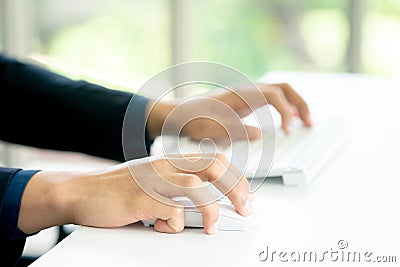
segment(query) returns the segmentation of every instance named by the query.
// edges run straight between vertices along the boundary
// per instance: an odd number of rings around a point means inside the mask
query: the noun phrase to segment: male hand
[[[282,124],[282,129],[288,134],[290,125],[294,117],[299,117],[308,128],[312,125],[309,109],[305,101],[289,84],[284,83],[282,84],[258,84],[260,90],[243,88],[228,92],[210,95],[206,98],[203,96],[188,101],[174,102],[160,102],[156,103],[152,102],[149,105],[149,112],[148,129],[152,137],[160,135],[165,122],[168,128],[173,128],[175,123],[177,130],[181,130],[180,134],[187,135],[196,140],[200,140],[204,138],[210,138],[216,141],[224,140],[232,138],[234,140],[242,140],[247,139],[252,140],[260,137],[260,129],[247,125],[243,125],[240,119],[247,116],[253,112],[253,110],[267,104],[274,106],[281,115]],[[181,122],[188,122],[182,126]],[[229,112],[229,108],[234,112]]]
[[[194,154],[194,155],[163,157],[152,157],[134,160],[114,166],[104,170],[89,172],[53,172],[41,171],[34,175],[29,182],[23,195],[18,224],[19,228],[26,233],[32,233],[51,226],[71,223],[81,225],[99,227],[119,227],[139,221],[158,218],[154,227],[156,231],[171,233],[181,232],[184,227],[184,208],[179,203],[172,200],[173,196],[187,196],[194,202],[203,215],[203,223],[206,234],[215,234],[218,230],[218,223],[219,212],[216,200],[204,186],[204,182],[211,182],[224,194],[228,196],[239,214],[246,216],[250,215],[252,211],[251,204],[253,197],[249,192],[249,185],[247,180],[239,171],[229,164],[226,158],[220,154],[211,156]]]

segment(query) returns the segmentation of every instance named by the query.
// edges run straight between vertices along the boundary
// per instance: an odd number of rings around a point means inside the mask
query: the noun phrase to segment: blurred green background
[[[344,72],[349,70],[349,63],[347,59],[347,50],[350,37],[350,25],[348,16],[350,0],[271,0],[267,1],[231,0],[187,0],[185,6],[186,17],[184,26],[186,35],[182,47],[187,46],[185,60],[198,60],[213,61],[229,65],[236,68],[255,80],[268,71],[280,70],[291,71],[315,71]],[[70,77],[84,79],[123,90],[134,90],[148,78],[174,63],[171,42],[174,31],[171,22],[176,13],[171,10],[171,0],[126,0],[68,1],[36,0],[31,3],[33,18],[33,30],[30,57],[43,62],[53,69]],[[377,75],[400,76],[400,0],[366,0],[362,28],[360,72]]]

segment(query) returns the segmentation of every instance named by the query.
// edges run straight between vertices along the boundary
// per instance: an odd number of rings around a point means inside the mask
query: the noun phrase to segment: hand
[[[53,172],[41,171],[34,175],[26,187],[22,200],[18,225],[21,230],[27,233],[32,233],[51,226],[71,223],[75,224],[98,227],[119,227],[142,220],[157,218],[154,229],[161,232],[174,233],[182,231],[184,226],[184,214],[182,206],[170,198],[174,196],[187,196],[195,203],[203,214],[203,224],[206,233],[211,234],[216,233],[218,228],[218,205],[203,185],[206,181],[211,182],[223,193],[227,195],[239,213],[247,217],[251,212],[251,203],[253,196],[249,194],[249,185],[246,178],[228,163],[224,156],[217,153],[216,157],[200,157],[196,155],[177,156],[169,158],[159,157],[152,157],[129,161],[104,170],[91,172]]]
[[[176,128],[183,127],[178,122],[189,121],[184,126],[180,134],[187,135],[196,140],[200,140],[207,137],[217,141],[223,140],[228,138],[227,130],[223,127],[229,129],[229,134],[232,139],[248,139],[252,140],[260,137],[260,129],[242,124],[241,119],[253,112],[243,100],[244,95],[247,102],[252,102],[252,109],[257,108],[268,103],[275,107],[281,116],[282,122],[282,129],[288,134],[290,125],[294,117],[299,117],[308,128],[312,125],[309,109],[305,101],[289,84],[258,84],[262,94],[257,90],[238,89],[234,92],[226,92],[208,96],[208,98],[201,97],[187,102],[181,102],[177,103],[171,102],[161,102],[154,104],[153,102],[149,104],[149,113],[148,130],[153,137],[159,135],[164,124],[169,115],[173,118],[169,120],[169,125],[176,123]],[[221,103],[225,104],[236,113],[228,112]],[[266,101],[260,101],[260,96],[265,98]],[[208,116],[213,119],[206,119],[204,114]],[[203,118],[196,118],[200,113]],[[190,116],[195,119],[188,121]],[[219,104],[211,100],[216,100],[220,102]],[[171,114],[175,109],[175,115]]]

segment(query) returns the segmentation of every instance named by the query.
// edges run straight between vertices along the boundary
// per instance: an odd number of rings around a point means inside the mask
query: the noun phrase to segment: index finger
[[[312,124],[309,107],[308,106],[306,102],[292,87],[292,86],[287,83],[280,83],[278,84],[272,84],[272,85],[280,87],[285,95],[288,101],[292,104],[298,109],[300,118],[302,119],[306,126],[310,127]]]
[[[229,162],[223,154],[217,153],[211,163],[208,167],[201,171],[196,173],[203,181],[207,181],[212,183],[220,192],[228,197],[238,212],[239,213],[244,216],[248,216],[252,213],[252,209],[250,201],[249,190],[249,184],[246,177]]]
[[[174,195],[178,196],[182,195],[188,197],[192,203],[188,203],[185,201],[180,203],[184,204],[185,208],[191,208],[193,203],[202,214],[202,223],[207,234],[215,234],[218,230],[218,217],[219,219],[218,205],[211,193],[204,185],[201,179],[197,175],[191,174],[176,173],[167,179],[174,184],[180,186],[177,188],[171,188],[170,192]]]
[[[246,177],[230,163],[223,154],[217,153],[215,154],[207,154],[199,156],[193,155],[196,161],[190,161],[186,160],[191,156],[185,155],[186,158],[181,157],[171,158],[168,160],[175,166],[176,170],[182,173],[193,174],[197,175],[202,181],[206,181],[211,183],[224,195],[228,197],[238,212],[239,213],[244,216],[248,216],[253,212],[249,198],[249,184]]]

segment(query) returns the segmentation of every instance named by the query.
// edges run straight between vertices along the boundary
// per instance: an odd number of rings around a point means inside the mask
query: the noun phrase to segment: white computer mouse
[[[228,231],[243,231],[247,229],[251,226],[252,222],[252,216],[243,216],[236,212],[233,205],[227,197],[223,197],[217,200],[219,207],[219,220],[218,222],[219,230]],[[182,203],[185,207],[185,227],[198,228],[202,228],[202,214],[193,204],[187,197],[175,197],[174,200]],[[142,223],[147,227],[154,225],[156,219],[149,220],[142,220]]]

